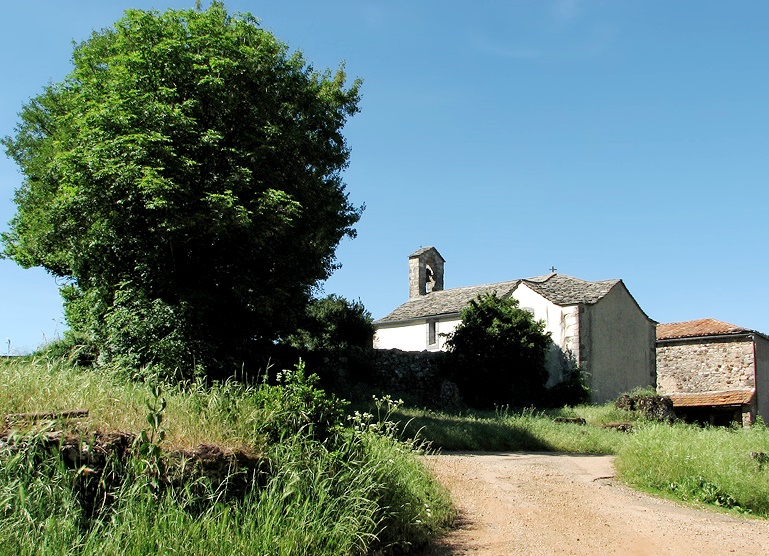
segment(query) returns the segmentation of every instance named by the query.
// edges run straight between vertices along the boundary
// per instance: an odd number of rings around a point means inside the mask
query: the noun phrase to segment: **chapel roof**
[[[508,297],[522,283],[557,305],[594,304],[607,294],[612,287],[621,281],[617,279],[594,282],[586,281],[566,275],[552,273],[546,275],[476,286],[461,287],[431,292],[409,300],[384,317],[375,321],[375,324],[402,321],[435,316],[457,314],[474,299],[483,294],[495,294],[499,297]]]
[[[753,331],[728,323],[714,319],[707,318],[689,321],[663,324],[658,325],[656,331],[657,340],[665,340],[706,336],[737,334],[743,334],[753,332]]]
[[[560,274],[551,274],[541,281],[533,279],[522,280],[532,289],[555,304],[560,305],[587,304],[595,304],[609,292],[621,280],[617,279],[591,282]]]

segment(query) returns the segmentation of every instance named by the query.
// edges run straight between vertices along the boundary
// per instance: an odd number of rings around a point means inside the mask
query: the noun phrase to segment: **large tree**
[[[253,346],[291,332],[315,285],[335,269],[335,249],[343,236],[354,236],[361,209],[350,204],[341,175],[350,155],[341,131],[348,117],[357,112],[360,82],[347,84],[343,65],[336,72],[317,72],[247,14],[229,15],[221,2],[215,2],[207,9],[159,12],[131,10],[111,28],[97,32],[73,49],[73,71],[61,82],[50,85],[23,107],[15,135],[2,141],[26,178],[14,197],[19,209],[2,239],[5,253],[24,267],[41,266],[68,283],[62,290],[68,325],[95,343],[103,360],[120,359],[131,365],[155,364],[184,371],[202,365],[209,373],[242,360]]]

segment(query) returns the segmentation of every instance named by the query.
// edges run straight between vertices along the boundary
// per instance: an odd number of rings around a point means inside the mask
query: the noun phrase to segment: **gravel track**
[[[769,554],[769,521],[747,518],[689,507],[633,490],[614,479],[613,456],[580,455],[556,453],[473,453],[429,456],[426,461],[437,477],[451,492],[459,513],[458,526],[427,552],[427,556],[484,555],[644,555],[703,556],[737,554]]]

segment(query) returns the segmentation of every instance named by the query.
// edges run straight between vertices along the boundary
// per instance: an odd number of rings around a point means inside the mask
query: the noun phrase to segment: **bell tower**
[[[445,261],[438,251],[431,246],[421,248],[409,256],[409,299],[413,299],[426,294],[436,291],[440,291],[444,289],[444,267]]]

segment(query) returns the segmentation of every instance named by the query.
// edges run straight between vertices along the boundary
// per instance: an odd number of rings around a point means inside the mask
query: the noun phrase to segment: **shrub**
[[[264,418],[258,429],[270,440],[276,442],[284,438],[298,434],[302,434],[315,439],[324,440],[339,429],[343,423],[344,413],[348,402],[328,394],[317,386],[320,378],[315,374],[306,375],[304,362],[300,360],[293,370],[284,370],[278,373],[276,386],[264,384],[257,390],[257,395],[264,407]]]
[[[68,362],[78,367],[89,367],[94,364],[97,355],[95,346],[88,337],[75,331],[67,330],[62,338],[45,345],[35,354],[47,356],[50,359],[60,359]]]
[[[371,315],[360,301],[351,302],[342,297],[333,294],[323,298],[310,300],[297,331],[286,338],[285,342],[298,348],[314,350],[346,349],[351,347],[366,348],[371,347],[373,339],[373,328]]]
[[[449,350],[448,364],[449,376],[458,386],[463,397],[468,404],[479,409],[489,409],[497,405],[523,406],[538,403],[543,397],[548,374],[545,368],[545,355],[551,340],[549,334],[544,331],[544,322],[535,320],[529,312],[519,308],[518,301],[512,298],[500,298],[493,294],[488,294],[471,301],[461,314],[461,323],[449,337],[447,343]]]
[[[13,453],[0,441],[0,554],[128,554],[242,554],[335,556],[339,555],[403,553],[424,544],[437,530],[447,525],[454,515],[447,492],[439,485],[415,455],[421,451],[421,443],[401,440],[389,420],[390,402],[385,399],[382,423],[360,413],[346,426],[341,413],[346,403],[317,389],[314,375],[306,375],[303,363],[283,374],[276,385],[249,386],[230,381],[206,386],[202,380],[153,389],[148,408],[135,401],[146,399],[146,386],[125,380],[108,381],[104,373],[78,370],[40,358],[30,362],[0,362],[0,401],[21,400],[49,407],[70,406],[73,398],[52,398],[74,392],[88,395],[86,405],[95,409],[108,405],[119,413],[140,412],[150,420],[143,449],[131,452],[141,460],[118,467],[103,486],[106,470],[98,477],[99,487],[109,487],[109,503],[90,514],[80,505],[82,477],[97,477],[88,466],[67,466],[58,447],[45,454],[36,448]],[[191,436],[201,430],[209,442],[224,430],[244,438],[258,454],[253,463],[261,471],[255,488],[233,489],[236,472],[226,466],[219,485],[194,473],[208,463],[188,459],[184,477],[192,477],[193,484],[176,484],[180,474],[173,474],[162,489],[155,486],[159,463],[152,458],[169,456],[169,466],[178,460],[165,451],[183,420]],[[267,430],[278,442],[260,444]],[[90,444],[88,453],[99,451],[100,445]],[[168,427],[169,434],[164,439],[160,429]],[[128,428],[147,427],[138,421]],[[208,454],[216,452],[213,446],[206,446]],[[23,404],[18,410],[36,409]],[[162,445],[163,456],[153,449]]]
[[[588,403],[590,399],[590,391],[584,379],[584,371],[578,367],[571,370],[561,382],[549,388],[546,395],[546,406],[553,407],[573,406]]]
[[[675,420],[675,413],[671,399],[666,397],[660,396],[652,391],[636,391],[623,394],[615,401],[615,406],[619,409],[630,411],[637,411],[645,418],[650,420],[671,422]]]

